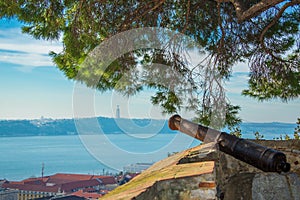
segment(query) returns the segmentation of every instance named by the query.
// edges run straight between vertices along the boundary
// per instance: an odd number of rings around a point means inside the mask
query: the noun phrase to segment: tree
[[[257,130],[254,134],[256,140],[259,140],[264,138],[264,135],[260,134]]]
[[[199,115],[198,119],[205,119],[204,115],[228,108],[229,102],[225,97],[222,81],[230,78],[232,66],[241,61],[249,62],[250,71],[249,88],[242,94],[265,100],[278,97],[283,100],[299,97],[300,92],[299,75],[300,77],[299,8],[300,0],[285,1],[281,0],[212,0],[194,1],[190,0],[180,1],[163,0],[143,1],[107,1],[91,0],[87,1],[53,0],[0,0],[0,17],[15,18],[24,23],[22,30],[38,39],[54,40],[62,37],[64,48],[60,53],[50,52],[55,64],[68,78],[81,81],[92,87],[103,91],[111,89],[115,89],[127,95],[131,95],[146,88],[153,88],[158,92],[151,98],[152,103],[161,105],[167,113],[172,113],[184,108],[195,110]],[[187,42],[186,37],[179,41],[176,35],[165,35],[160,32],[140,38],[145,44],[149,44],[149,48],[143,49],[135,49],[130,52],[126,52],[110,63],[104,70],[99,70],[104,63],[98,60],[94,67],[96,58],[92,58],[86,70],[81,71],[84,62],[99,44],[106,41],[113,36],[124,31],[146,27],[155,27],[166,28],[185,35],[193,40]],[[195,66],[190,66],[186,54],[192,50],[194,42],[200,47],[197,51],[205,53],[205,58]],[[150,80],[157,74],[166,77],[180,76],[179,84],[163,84]],[[218,117],[238,122],[236,112],[231,112],[231,117],[227,118],[225,113],[230,113],[229,109]],[[156,62],[170,67],[160,73],[160,69],[153,66]],[[157,49],[150,45],[154,41],[158,43],[160,47],[168,47]],[[129,38],[123,38],[116,46],[126,43]],[[140,65],[145,70],[140,74]],[[221,105],[213,106],[222,101]],[[108,56],[114,52],[107,52]],[[170,71],[177,71],[173,75]]]
[[[300,118],[298,118],[297,123],[296,121],[297,127],[295,127],[294,136],[295,139],[300,139]]]
[[[241,130],[239,127],[233,127],[235,128],[231,129],[229,134],[233,135],[239,138],[241,138],[242,137]]]

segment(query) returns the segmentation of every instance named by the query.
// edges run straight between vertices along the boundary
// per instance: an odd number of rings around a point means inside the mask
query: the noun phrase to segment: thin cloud
[[[50,56],[48,55],[50,51],[58,52],[62,52],[62,44],[57,41],[54,42],[41,40],[37,40],[33,38],[28,35],[21,33],[21,28],[5,28],[0,31],[0,62],[5,63],[10,63],[20,66],[16,68],[21,71],[30,71],[37,67],[54,66]]]
[[[247,72],[234,72],[232,75],[232,76],[228,82],[226,82],[225,88],[229,94],[241,94],[242,90],[246,89],[249,86],[247,86],[249,78],[249,73]]]
[[[244,72],[248,73],[250,72],[249,69],[248,64],[244,62],[239,62],[235,64],[232,69],[233,69],[233,73]]]
[[[47,55],[41,54],[29,53],[17,51],[6,51],[0,50],[1,54],[0,55],[0,62],[16,64],[16,65],[27,66],[37,67],[42,66],[52,66],[53,64],[50,57]]]

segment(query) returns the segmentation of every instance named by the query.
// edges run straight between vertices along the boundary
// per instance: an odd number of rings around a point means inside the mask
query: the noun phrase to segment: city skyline
[[[74,89],[76,84],[75,81],[67,79],[59,69],[52,64],[51,57],[47,54],[51,51],[60,52],[63,48],[61,42],[57,41],[49,41],[37,40],[28,35],[21,33],[21,24],[15,20],[0,19],[0,76],[2,86],[0,104],[1,108],[0,119],[37,119],[41,117],[57,119],[74,117],[73,99]],[[299,98],[285,103],[278,100],[273,100],[266,102],[260,102],[252,98],[241,96],[241,91],[247,87],[248,73],[247,65],[243,63],[239,63],[234,67],[232,76],[225,86],[228,97],[233,104],[241,106],[240,116],[244,122],[282,122],[295,123],[300,114],[299,112],[300,104]],[[116,106],[119,105],[122,110],[122,117],[127,118],[144,118],[165,119],[169,118],[169,115],[162,115],[160,108],[151,104],[150,98],[154,91],[147,89],[137,94],[127,98],[113,91],[101,93],[93,90],[95,103],[94,108],[95,109],[94,116],[114,117],[116,113]],[[193,117],[193,113],[182,112],[178,113],[187,118]]]

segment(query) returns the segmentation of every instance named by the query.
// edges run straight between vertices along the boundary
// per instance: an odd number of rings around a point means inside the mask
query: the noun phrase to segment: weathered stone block
[[[203,145],[179,153],[157,163],[127,184],[118,188],[110,194],[104,196],[104,199],[127,199],[146,200],[150,199],[161,200],[168,200],[172,199],[181,200],[194,200],[198,199],[203,200],[300,200],[300,153],[300,141],[291,140],[289,141],[253,141],[269,147],[280,150],[286,154],[288,162],[291,163],[291,172],[279,174],[277,173],[266,173],[254,167],[216,150],[210,149],[210,145]]]

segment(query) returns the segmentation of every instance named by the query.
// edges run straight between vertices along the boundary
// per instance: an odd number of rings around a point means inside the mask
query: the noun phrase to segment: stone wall
[[[212,151],[205,147],[197,151],[192,152],[178,161],[182,164],[185,163],[209,161],[215,161],[214,179],[216,183],[215,195],[215,199],[220,199],[229,200],[238,199],[249,200],[253,199],[258,200],[272,200],[276,199],[281,200],[283,199],[288,200],[300,200],[300,141],[298,140],[253,140],[253,142],[275,149],[279,150],[285,153],[287,157],[287,161],[291,164],[291,171],[287,173],[266,173],[248,164],[238,160],[231,156],[219,151],[215,150]],[[175,198],[178,199],[186,199],[184,198]]]
[[[118,188],[110,194],[104,196],[104,199],[112,199],[161,200],[168,200],[172,199],[181,200],[194,200],[198,199],[203,200],[300,200],[300,140],[278,141],[259,141],[255,140],[255,142],[268,147],[279,150],[285,153],[287,157],[287,161],[291,164],[291,171],[287,173],[276,173],[264,172],[250,165],[238,160],[233,157],[214,149],[212,144],[205,144],[179,153],[158,162],[128,183]]]
[[[300,200],[300,164],[299,166],[300,158],[300,141],[293,140],[283,141],[269,141],[264,140],[260,141],[253,141],[262,145],[279,150],[285,153],[287,157],[287,161],[291,164],[291,171],[287,173],[267,173],[234,158],[221,152],[217,153],[216,171],[216,176],[218,188],[218,198],[226,200],[239,199],[248,200],[273,200],[277,199],[279,200],[283,199],[290,200]]]
[[[214,200],[216,195],[215,178],[212,174],[206,174],[199,176],[182,178],[178,179],[173,179],[156,182],[153,186],[134,199],[139,200],[146,200],[150,199],[153,200],[176,200],[180,199],[191,200],[199,200],[197,199],[206,200]]]

